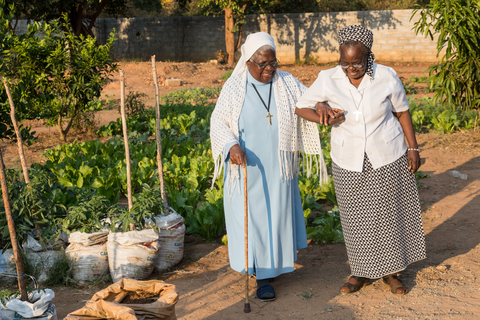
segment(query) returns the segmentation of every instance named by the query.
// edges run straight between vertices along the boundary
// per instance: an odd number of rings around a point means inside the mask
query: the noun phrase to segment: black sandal
[[[257,289],[256,294],[258,299],[265,302],[270,301],[272,301],[276,299],[276,296],[274,290],[272,286],[268,284],[266,284]]]
[[[400,280],[397,275],[390,275],[382,278],[385,283],[390,287],[392,293],[395,294],[403,295],[407,293],[407,289]],[[401,283],[399,284],[392,284],[393,279],[394,280],[397,280]],[[401,293],[397,292],[397,289],[402,289],[403,292]]]
[[[346,287],[347,289],[348,287],[349,292],[345,292],[341,291],[342,294],[346,294],[353,293],[358,291],[369,282],[369,278],[353,276],[351,276],[350,279],[354,278],[357,282],[358,283],[354,284],[347,282],[342,286],[341,290]]]

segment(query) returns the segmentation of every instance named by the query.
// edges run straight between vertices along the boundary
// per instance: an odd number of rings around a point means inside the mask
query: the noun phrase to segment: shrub
[[[480,2],[467,0],[433,0],[424,6],[413,11],[412,19],[416,14],[420,14],[420,19],[416,22],[414,28],[417,34],[421,34],[434,40],[434,35],[438,35],[437,42],[437,56],[443,55],[438,64],[432,66],[428,69],[431,80],[431,87],[435,88],[434,100],[441,103],[444,109],[454,108],[463,110],[478,109],[480,105],[480,47],[478,43],[478,30],[480,30]]]

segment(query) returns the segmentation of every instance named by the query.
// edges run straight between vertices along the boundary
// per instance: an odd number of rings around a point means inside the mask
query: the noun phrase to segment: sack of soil
[[[183,259],[184,248],[185,226],[182,216],[177,213],[171,208],[171,213],[167,216],[155,217],[155,225],[161,229],[159,236],[159,239],[162,250],[159,252],[159,256],[155,265],[158,270],[163,271],[179,263]]]
[[[125,320],[135,320],[139,319],[152,320],[157,319],[176,320],[175,309],[175,305],[178,300],[178,292],[175,286],[158,280],[144,281],[139,281],[131,279],[123,279],[98,292],[88,301],[84,307],[69,314],[64,320],[87,320],[102,319]]]
[[[65,240],[60,240],[51,244],[47,244],[43,246],[32,236],[28,234],[27,239],[23,245],[23,248],[25,252],[25,256],[31,266],[36,270],[38,270],[38,276],[37,280],[41,282],[47,280],[48,276],[48,271],[60,260],[64,257],[64,251],[63,247]],[[16,273],[15,257],[14,259],[13,249],[7,249],[4,253],[4,258],[7,263],[7,271],[10,273]]]
[[[4,255],[0,249],[0,274],[6,272],[7,272],[7,261]]]
[[[160,248],[158,234],[152,228],[140,231],[132,231],[123,233],[119,232],[109,234],[108,237],[107,247],[110,272],[114,283],[124,278],[131,278],[139,280],[143,280],[148,278],[154,269]]]
[[[72,262],[73,274],[73,278],[80,283],[82,283],[88,280],[95,280],[100,278],[108,272],[109,267],[108,262],[107,245],[108,231],[103,231],[92,233],[77,232],[72,233],[69,238],[70,243],[65,252],[65,253]]]
[[[55,296],[53,290],[49,289],[43,290],[36,290],[28,294],[29,301],[24,301],[20,300],[20,297],[13,297],[0,303],[0,319],[5,320],[28,319],[53,320],[57,320],[57,316],[55,306],[51,302]]]

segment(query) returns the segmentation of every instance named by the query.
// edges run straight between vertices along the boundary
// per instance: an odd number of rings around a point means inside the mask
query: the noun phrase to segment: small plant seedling
[[[311,287],[309,290],[310,291],[306,291],[300,294],[300,297],[301,295],[303,299],[307,300],[311,299],[313,295],[312,293],[313,291]]]

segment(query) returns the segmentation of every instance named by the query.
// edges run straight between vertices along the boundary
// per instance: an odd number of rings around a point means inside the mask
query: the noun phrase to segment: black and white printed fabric
[[[409,264],[426,258],[426,248],[418,192],[414,175],[408,171],[407,153],[394,162],[374,170],[365,154],[363,172],[357,172],[346,170],[333,163],[333,175],[347,252],[352,275],[376,279],[404,270]]]
[[[340,47],[345,41],[356,41],[361,43],[365,45],[370,51],[369,58],[368,56],[367,63],[366,74],[373,80],[373,63],[375,60],[375,56],[371,50],[373,43],[373,32],[370,30],[360,25],[351,25],[341,29],[338,33],[337,39]]]

